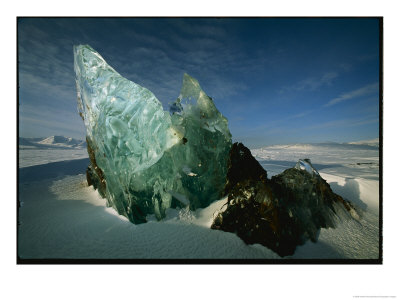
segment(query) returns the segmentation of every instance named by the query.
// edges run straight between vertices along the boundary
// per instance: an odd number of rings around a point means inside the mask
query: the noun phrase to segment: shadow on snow
[[[75,175],[80,174],[84,174],[89,163],[89,158],[85,158],[81,159],[71,160],[66,161],[54,162],[41,165],[19,168],[19,183],[25,183],[50,179],[56,178],[62,176]]]

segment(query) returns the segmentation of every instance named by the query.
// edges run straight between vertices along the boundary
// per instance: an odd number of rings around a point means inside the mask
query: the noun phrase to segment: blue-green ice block
[[[74,64],[78,97],[78,110],[85,123],[88,143],[94,156],[91,167],[104,183],[107,203],[135,223],[146,222],[146,215],[154,213],[159,220],[165,216],[165,210],[172,206],[188,206],[192,209],[206,206],[221,196],[226,179],[228,153],[231,146],[231,135],[229,131],[227,119],[217,110],[211,98],[204,93],[196,79],[184,74],[182,90],[177,100],[171,104],[170,112],[164,111],[160,102],[149,90],[122,77],[93,49],[87,45],[74,46]]]

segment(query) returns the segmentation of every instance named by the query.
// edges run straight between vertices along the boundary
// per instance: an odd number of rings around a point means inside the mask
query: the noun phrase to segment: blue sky
[[[308,142],[345,142],[372,139],[379,136],[379,21],[373,18],[215,18],[196,19],[176,18],[24,18],[18,20],[19,80],[19,135],[23,137],[62,135],[83,139],[85,135],[84,125],[77,112],[72,46],[76,44],[88,44],[98,51],[112,67],[125,77],[151,90],[165,107],[179,95],[184,71],[199,80],[204,91],[213,98],[218,109],[227,117],[234,141],[241,141],[251,148],[265,145]]]

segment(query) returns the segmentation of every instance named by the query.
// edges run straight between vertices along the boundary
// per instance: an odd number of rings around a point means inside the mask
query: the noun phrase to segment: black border
[[[382,233],[383,219],[383,208],[382,204],[383,200],[383,16],[330,16],[326,17],[320,16],[316,17],[304,16],[289,17],[281,16],[225,16],[221,17],[215,16],[183,16],[169,17],[149,16],[143,17],[121,16],[88,16],[84,17],[62,16],[46,16],[42,17],[38,16],[17,16],[16,19],[16,79],[16,110],[17,114],[16,121],[17,132],[16,141],[16,165],[17,169],[16,174],[16,199],[16,264],[57,264],[61,265],[68,264],[85,265],[102,264],[110,264],[114,265],[127,264],[169,265],[174,264],[207,264],[212,265],[219,264],[223,265],[228,264],[245,264],[249,265],[258,264],[273,264],[288,265],[308,264],[312,265],[329,264],[340,264],[344,265],[353,264],[383,264],[383,237]],[[379,23],[379,128],[379,257],[376,259],[278,259],[111,259],[67,259],[63,258],[41,259],[33,259],[19,258],[18,252],[19,197],[19,59],[18,36],[18,20],[26,18],[112,18],[206,18],[210,19],[215,18],[275,18],[300,19],[311,18],[334,19],[348,19],[361,18],[378,19]]]
[[[16,134],[16,168],[17,166],[16,175],[16,194],[17,198],[16,205],[16,246],[17,260],[17,264],[21,263],[18,254],[18,244],[19,236],[18,232],[19,224],[19,209],[20,205],[19,194],[19,53],[18,40],[19,42],[18,35],[18,16],[16,19],[16,84],[16,114],[17,112],[16,121],[16,129],[17,127]]]
[[[111,259],[62,259],[22,259],[18,257],[17,262],[20,264],[80,264],[78,265],[105,264],[117,265],[124,264],[141,264],[158,265],[165,264],[169,265],[176,264],[192,264],[196,265],[205,264],[212,265],[219,264],[223,265],[230,264],[252,265],[257,264],[278,264],[287,265],[310,264],[316,265],[327,264],[343,264],[341,265],[350,264],[380,264],[382,263],[380,259],[284,259],[286,258],[278,259]]]
[[[383,16],[379,20],[379,70],[380,74],[379,79],[379,121],[380,119],[379,128],[379,258],[382,264],[383,262],[383,232],[382,234],[383,226],[383,173]]]

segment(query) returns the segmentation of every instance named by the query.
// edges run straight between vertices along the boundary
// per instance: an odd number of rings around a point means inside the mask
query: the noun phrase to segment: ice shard
[[[227,119],[218,111],[213,102],[202,90],[197,80],[185,74],[181,92],[177,100],[171,105],[170,112],[164,111],[161,103],[149,90],[121,76],[93,49],[87,45],[74,46],[74,65],[78,98],[78,110],[85,123],[86,129],[88,151],[91,163],[87,172],[88,182],[93,184],[106,199],[108,204],[135,223],[146,222],[146,215],[155,214],[158,219],[164,218],[166,208],[177,206],[188,206],[192,209],[204,207],[222,195],[226,176],[228,155],[231,145],[231,135],[228,128]]]
[[[319,177],[319,173],[318,172],[313,166],[310,159],[306,158],[304,159],[299,159],[295,166],[296,169],[299,170],[304,170],[308,172],[309,174],[314,175],[318,175]]]
[[[191,199],[191,208],[204,207],[210,204],[210,200],[214,200],[222,196],[223,188],[226,180],[227,162],[231,145],[231,134],[228,128],[228,124],[227,120],[218,110],[215,106],[213,100],[204,93],[197,80],[184,73],[182,89],[178,98],[171,106],[173,112],[171,117],[174,130],[182,136],[183,146],[179,147],[173,147],[170,152],[176,157],[181,158],[178,164],[182,175],[181,182],[186,195]]]

